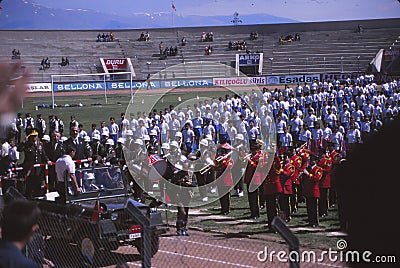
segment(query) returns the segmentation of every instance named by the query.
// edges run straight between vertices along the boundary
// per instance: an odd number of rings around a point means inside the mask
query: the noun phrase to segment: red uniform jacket
[[[324,155],[320,161],[319,160],[318,166],[320,166],[323,170],[323,175],[319,183],[320,184],[320,188],[330,188],[331,186],[331,173],[332,161],[330,157],[325,156]]]
[[[289,195],[293,193],[292,189],[293,179],[295,175],[296,177],[296,169],[294,165],[289,162],[283,167],[283,171],[280,178],[281,180],[281,184],[283,187],[283,193],[285,194],[289,194]]]
[[[307,176],[303,176],[303,195],[306,197],[315,197],[319,198],[320,196],[319,186],[319,182],[322,176],[323,172],[322,168],[316,165],[314,165],[309,173],[311,175]]]
[[[228,158],[226,159],[225,159],[220,162],[219,163],[216,169],[216,178],[225,186],[233,186],[233,183],[231,169],[233,165],[233,160],[232,160]]]
[[[268,173],[265,183],[264,188],[264,194],[268,195],[271,194],[278,193],[282,192],[282,188],[280,180],[280,175],[282,172],[282,164],[281,164],[279,156],[276,155],[272,164],[271,168]]]
[[[293,155],[290,159],[290,163],[294,165],[296,170],[295,173],[292,178],[294,184],[300,184],[299,178],[299,174],[301,170],[302,166],[302,159],[301,157],[297,155]]]
[[[261,185],[262,182],[265,177],[265,173],[263,172],[259,169],[257,169],[261,156],[263,156],[262,162],[260,162],[260,167],[261,167],[266,164],[265,159],[266,155],[261,152],[261,150],[258,150],[255,154],[251,156],[250,161],[248,161],[246,168],[244,180],[244,183],[249,184],[251,183],[257,185]]]

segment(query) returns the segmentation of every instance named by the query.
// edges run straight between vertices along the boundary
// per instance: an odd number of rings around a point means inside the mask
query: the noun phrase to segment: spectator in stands
[[[12,51],[12,59],[19,59],[20,58],[20,54],[19,50],[16,50],[15,47]]]
[[[149,32],[146,32],[144,36],[144,41],[148,42],[150,40],[150,36]]]
[[[210,46],[206,46],[205,51],[205,55],[210,55],[212,52],[212,47]]]
[[[187,39],[186,41],[185,37],[182,37],[181,42],[181,46],[185,46],[187,43]]]
[[[250,40],[257,40],[258,38],[258,33],[256,32],[251,32],[250,35]]]
[[[357,32],[360,33],[364,32],[363,31],[363,26],[360,24],[358,24],[357,28]]]
[[[163,42],[162,40],[159,44],[159,48],[160,56],[163,54],[164,46],[163,47]]]

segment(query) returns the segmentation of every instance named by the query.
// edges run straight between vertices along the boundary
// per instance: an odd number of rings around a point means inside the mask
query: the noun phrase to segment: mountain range
[[[234,16],[207,16],[189,15],[185,16],[176,14],[172,16],[171,12],[145,13],[139,13],[128,15],[121,15],[104,13],[97,11],[85,9],[73,9],[51,8],[40,5],[33,1],[25,0],[11,0],[2,2],[0,13],[0,29],[5,30],[95,30],[99,29],[104,30],[133,29],[158,28],[181,27],[212,26],[220,26],[233,25]],[[240,16],[238,24],[244,24],[248,25],[255,24],[293,23],[298,22],[291,19],[265,14],[252,14]]]

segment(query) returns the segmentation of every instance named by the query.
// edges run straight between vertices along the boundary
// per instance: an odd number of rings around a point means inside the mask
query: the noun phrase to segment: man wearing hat
[[[32,131],[26,138],[18,147],[18,151],[24,152],[24,161],[22,165],[23,169],[23,174],[25,179],[26,185],[26,196],[31,198],[41,195],[41,190],[42,180],[44,176],[44,167],[33,167],[33,165],[38,164],[46,164],[51,165],[51,162],[47,156],[44,149],[43,144],[38,138],[38,133],[36,129],[32,129]]]
[[[249,160],[245,157],[247,153],[243,135],[239,133],[240,134],[236,134],[234,138],[233,137],[234,142],[233,144],[234,150],[231,157],[234,163],[233,162],[232,173],[232,177],[235,184],[234,188],[236,196],[243,197],[243,191],[244,187],[243,178],[244,170],[246,166],[246,162]]]
[[[92,152],[92,158],[96,160],[98,160],[102,159],[105,155],[105,149],[104,145],[100,142],[100,134],[94,134],[92,138],[92,142],[91,146]]]
[[[232,178],[231,169],[233,165],[233,161],[230,157],[233,148],[229,143],[225,143],[220,146],[217,156],[218,154],[215,170],[216,168],[216,180],[217,184],[218,192],[220,196],[219,201],[220,201],[221,209],[220,213],[223,215],[229,214],[230,210],[230,189],[234,186]]]
[[[265,177],[265,175],[262,171],[257,169],[257,165],[264,165],[266,160],[266,155],[260,150],[264,145],[262,140],[257,139],[255,143],[257,146],[257,148],[254,147],[251,151],[250,159],[247,164],[244,178],[244,182],[247,186],[248,200],[251,214],[250,218],[254,219],[258,219],[260,216],[260,210],[259,212],[260,207],[259,198],[259,188],[263,181]],[[251,186],[258,186],[255,191],[251,192],[249,190]]]
[[[319,182],[322,177],[323,173],[323,169],[317,165],[317,160],[315,156],[311,154],[310,160],[310,164],[308,168],[304,170],[303,183],[304,186],[303,193],[306,199],[306,203],[308,219],[309,226],[313,227],[317,227],[319,223],[318,218],[318,200],[320,196]]]

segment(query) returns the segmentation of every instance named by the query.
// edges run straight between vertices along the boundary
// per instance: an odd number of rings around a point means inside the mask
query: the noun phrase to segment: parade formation
[[[68,138],[62,127],[64,123],[53,114],[47,123],[40,114],[35,121],[28,113],[24,118],[18,113],[7,138],[2,142],[2,192],[15,185],[29,198],[39,197],[48,192],[57,191],[57,178],[56,173],[58,160],[73,148],[75,152],[71,158],[75,162],[76,168],[97,166],[120,165],[130,187],[134,200],[144,203],[150,199],[158,201],[158,205],[173,204],[178,207],[176,226],[177,236],[188,236],[189,207],[194,203],[205,204],[215,196],[219,199],[221,215],[228,216],[230,212],[231,197],[247,197],[251,220],[259,219],[262,208],[267,210],[268,231],[273,232],[271,222],[275,216],[279,216],[289,224],[293,215],[297,212],[299,203],[306,202],[309,227],[318,227],[320,218],[328,216],[328,208],[337,205],[334,179],[331,175],[335,168],[357,145],[376,133],[387,123],[393,120],[398,114],[399,82],[393,81],[382,84],[382,90],[374,83],[373,76],[361,76],[355,81],[315,81],[311,84],[291,86],[287,85],[282,89],[269,90],[265,88],[259,93],[254,90],[242,94],[226,95],[210,101],[200,101],[191,108],[190,104],[185,108],[172,106],[163,110],[146,113],[129,114],[129,120],[123,112],[118,122],[111,116],[108,127],[103,120],[99,129],[94,122],[91,130],[85,131],[74,116],[70,118]],[[78,180],[74,195],[88,191],[82,179]],[[18,152],[24,152],[23,163],[19,164]],[[25,131],[25,139],[20,138]]]

